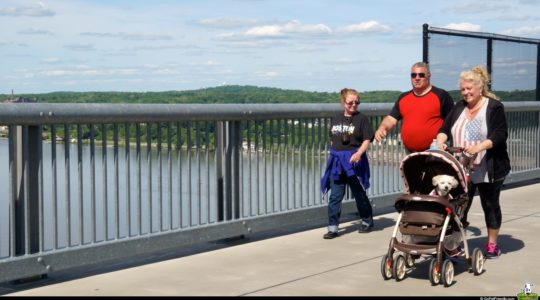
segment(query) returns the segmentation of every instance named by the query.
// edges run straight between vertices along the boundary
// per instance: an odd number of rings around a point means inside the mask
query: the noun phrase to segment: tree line
[[[266,87],[232,85],[193,90],[179,91],[145,92],[57,92],[35,94],[19,94],[18,97],[29,99],[35,102],[48,103],[150,103],[175,104],[177,103],[192,104],[221,103],[336,103],[339,99],[339,92],[314,92],[298,90],[290,90]],[[365,103],[390,103],[395,101],[403,91],[387,90],[369,91],[360,92],[361,101]],[[536,96],[536,90],[518,90],[514,91],[493,91],[503,101],[534,101]],[[455,100],[461,99],[459,90],[448,91]],[[13,95],[3,94],[2,99],[9,99]]]

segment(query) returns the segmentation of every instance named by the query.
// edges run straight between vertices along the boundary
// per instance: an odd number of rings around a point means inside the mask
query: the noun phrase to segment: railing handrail
[[[0,125],[39,125],[61,123],[118,123],[144,119],[151,122],[210,120],[258,120],[271,118],[296,118],[301,113],[302,117],[329,117],[334,113],[343,110],[338,103],[265,104],[131,104],[116,104],[90,103],[86,104],[74,103],[0,103]],[[359,110],[367,115],[380,115],[389,111],[394,103],[362,103]],[[506,111],[521,111],[540,110],[540,102],[532,101],[524,101],[522,102],[504,102]]]

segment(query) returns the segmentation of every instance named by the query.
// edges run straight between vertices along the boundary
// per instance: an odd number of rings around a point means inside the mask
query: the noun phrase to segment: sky
[[[226,85],[247,85],[322,92],[336,92],[345,87],[354,88],[360,91],[389,90],[410,90],[409,74],[412,63],[422,60],[422,25],[426,23],[433,27],[508,35],[538,39],[540,35],[540,0],[418,0],[412,1],[390,0],[369,1],[357,0],[61,0],[41,1],[0,0],[0,94],[47,93],[57,91],[115,91],[136,92],[189,90]]]

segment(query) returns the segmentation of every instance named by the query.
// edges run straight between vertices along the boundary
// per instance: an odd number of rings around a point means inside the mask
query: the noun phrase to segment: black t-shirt
[[[344,150],[352,150],[359,147],[366,139],[372,141],[374,137],[374,131],[366,116],[359,112],[355,112],[352,117],[346,117],[341,113],[337,114],[332,117],[332,126],[330,130],[331,145],[333,149],[337,151]],[[349,136],[348,143],[341,138],[344,134]]]

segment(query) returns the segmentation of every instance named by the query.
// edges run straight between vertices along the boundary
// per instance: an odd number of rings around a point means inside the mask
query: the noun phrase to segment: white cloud
[[[375,63],[382,62],[382,59],[373,57],[368,57],[364,58],[360,58],[362,59],[354,58],[340,58],[333,60],[328,61],[327,63],[334,65],[351,65],[356,64],[371,63]]]
[[[270,25],[268,26],[256,27],[249,30],[245,33],[246,36],[259,37],[271,37],[284,36],[285,34],[283,30],[283,27],[276,25]]]
[[[198,25],[206,27],[219,28],[235,28],[239,27],[252,26],[260,22],[255,19],[250,19],[228,18],[207,18],[209,19],[204,19],[194,22]]]
[[[496,18],[497,20],[514,21],[521,21],[532,20],[537,18],[526,14],[520,13],[516,13],[508,12],[502,14]]]
[[[33,5],[20,6],[16,7],[0,8],[0,16],[24,17],[51,17],[55,15],[55,12],[51,10],[42,2],[37,2]]]
[[[273,78],[278,77],[281,75],[277,72],[273,71],[258,71],[254,73],[259,77],[268,78]]]
[[[171,40],[172,38],[171,36],[162,34],[152,33],[133,33],[115,32],[117,33],[105,32],[101,33],[97,32],[84,32],[79,35],[86,36],[91,36],[111,38],[116,38],[124,40]]]
[[[503,13],[509,11],[511,7],[506,0],[469,0],[467,1],[456,2],[452,7],[451,10],[457,13],[462,14],[477,14],[481,13],[483,14],[487,12],[501,12]]]
[[[391,27],[387,25],[383,25],[376,21],[371,20],[366,22],[355,24],[349,25],[338,29],[339,32],[348,33],[388,33],[392,31]]]
[[[67,45],[64,45],[64,48],[75,51],[92,51],[96,50],[94,46],[89,44],[71,44]]]
[[[463,23],[450,23],[444,26],[443,27],[443,28],[456,30],[469,31],[480,32],[481,30],[481,26],[479,25],[465,22]]]
[[[523,26],[523,27],[512,29],[508,29],[503,31],[502,34],[508,35],[527,36],[536,37],[540,36],[540,26]]]
[[[298,21],[294,20],[283,25],[273,25],[261,26],[252,28],[245,32],[245,36],[256,37],[273,37],[297,35],[326,35],[331,33],[332,31],[329,27],[323,24],[307,25],[303,25]]]
[[[60,59],[59,59],[55,57],[49,57],[51,58],[46,58],[41,61],[41,62],[49,64],[55,64],[60,62]]]
[[[332,29],[326,25],[322,24],[303,24],[297,20],[293,20],[284,24],[280,24],[257,26],[249,29],[242,33],[236,33],[232,32],[219,34],[218,38],[225,40],[237,40],[255,38],[263,39],[268,38],[283,38],[304,37],[323,36],[327,36],[332,33]]]
[[[240,41],[250,39],[278,39],[301,38],[318,38],[322,37],[326,38],[346,34],[372,34],[391,33],[392,29],[390,26],[381,24],[376,21],[371,21],[340,27],[335,30],[327,25],[321,23],[317,24],[303,24],[297,20],[293,20],[283,24],[275,24],[252,27],[244,32],[232,32],[222,33],[218,35],[218,39],[233,41]]]
[[[30,35],[47,35],[51,34],[51,32],[47,30],[43,30],[39,29],[27,28],[29,29],[25,29],[17,31],[17,33],[21,34]]]

